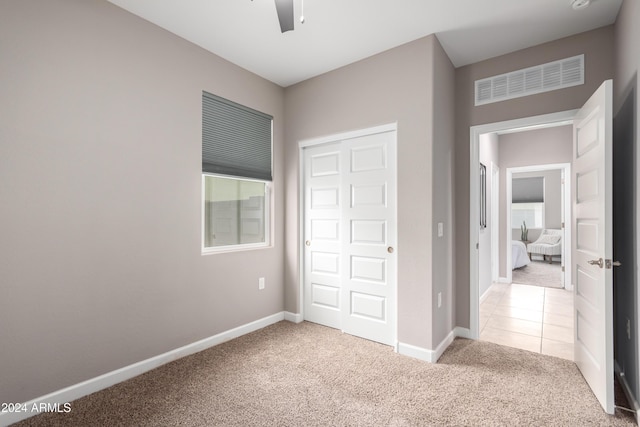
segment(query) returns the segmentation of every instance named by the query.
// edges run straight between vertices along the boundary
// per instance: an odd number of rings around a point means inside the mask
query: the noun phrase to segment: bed
[[[529,264],[530,260],[528,254],[526,245],[521,241],[516,240],[512,240],[512,269],[520,268]]]

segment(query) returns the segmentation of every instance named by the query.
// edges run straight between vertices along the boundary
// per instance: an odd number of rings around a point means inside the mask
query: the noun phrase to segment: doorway
[[[555,270],[554,263],[558,262],[557,281],[554,276],[555,287],[572,290],[571,269],[564,267],[571,265],[571,256],[570,245],[572,233],[570,217],[571,207],[570,186],[571,168],[570,162],[507,168],[506,175],[506,227],[508,240],[522,241],[526,251],[523,264],[527,262],[526,257],[529,256],[529,264],[520,267],[513,259],[514,255],[520,255],[514,250],[506,250],[506,265],[513,268],[506,268],[506,283],[514,283],[513,275],[530,266]],[[531,199],[522,203],[514,203],[514,199],[519,202],[526,198],[522,190],[514,192],[513,183],[515,179],[539,181],[541,195],[540,203],[530,203]],[[529,250],[528,245],[534,244],[546,234],[559,236],[557,243],[549,248],[548,254],[538,253],[534,250]],[[538,276],[544,280],[545,273],[531,276],[534,284]],[[514,224],[514,206],[518,206],[517,217]],[[518,283],[533,284],[531,283],[514,280]],[[566,145],[571,146],[570,138]],[[525,216],[527,221],[520,222]],[[547,258],[550,266],[545,265]],[[539,207],[540,213],[534,210]]]
[[[563,120],[544,127],[502,130],[480,137],[480,164],[491,165],[492,172],[498,164],[503,171],[503,177],[492,173],[491,181],[486,183],[487,214],[490,229],[481,229],[479,237],[479,293],[480,297],[479,338],[499,344],[573,360],[573,310],[572,293],[563,289],[561,264],[566,261],[563,251],[571,240],[564,237],[563,222],[563,211],[571,212],[561,202],[572,200],[562,195],[564,173],[570,177],[570,164],[572,156],[572,127]],[[555,237],[556,245],[539,247],[552,251],[555,255],[537,255],[534,248],[528,248],[540,238],[542,242]],[[500,274],[498,278],[489,274],[497,268]],[[493,237],[497,230],[500,236],[496,243]]]
[[[576,231],[571,241],[571,253],[576,259],[569,264],[575,276],[576,286],[573,296],[573,316],[575,332],[574,351],[576,365],[606,412],[613,413],[614,402],[613,389],[613,267],[620,264],[613,261],[612,214],[612,80],[605,80],[579,110],[558,113],[471,127],[470,156],[470,299],[470,337],[477,339],[479,318],[478,279],[479,272],[478,251],[478,235],[480,214],[479,179],[475,174],[479,159],[479,139],[481,134],[505,129],[546,126],[563,120],[572,123],[572,210],[571,219]]]
[[[389,345],[396,344],[396,300],[397,241],[396,206],[396,125],[388,125],[300,142],[301,216],[301,275],[303,316],[305,320],[339,329],[346,333]]]
[[[479,179],[476,175],[480,157],[480,136],[492,133],[511,131],[515,129],[524,130],[531,130],[545,127],[571,123],[578,110],[571,110],[562,112],[477,126],[471,127],[470,144],[470,194],[471,206],[480,206],[480,186]],[[470,221],[470,245],[470,335],[471,339],[479,339],[480,334],[479,313],[480,299],[479,276],[480,268],[478,254],[479,243],[475,236],[479,235],[480,214],[479,209],[472,208],[469,213]]]

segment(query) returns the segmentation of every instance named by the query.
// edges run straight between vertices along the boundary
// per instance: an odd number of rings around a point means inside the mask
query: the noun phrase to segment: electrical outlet
[[[630,341],[631,338],[631,326],[630,321],[631,320],[627,319],[627,324],[626,328],[627,336]]]
[[[440,222],[437,225],[437,233],[438,237],[443,237],[444,231],[443,224],[444,223]]]
[[[437,295],[437,300],[438,298],[437,304],[438,302],[438,308],[440,308],[442,304],[442,294],[440,291]]]
[[[259,277],[259,290],[261,290],[265,289],[265,278],[261,277],[260,279]]]

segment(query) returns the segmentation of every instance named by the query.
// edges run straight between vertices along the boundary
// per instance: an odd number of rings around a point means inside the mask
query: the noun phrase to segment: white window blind
[[[512,181],[512,203],[544,203],[544,177],[530,177],[528,178],[514,178]]]

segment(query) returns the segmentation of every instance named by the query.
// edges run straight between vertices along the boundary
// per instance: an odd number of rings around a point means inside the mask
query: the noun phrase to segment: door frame
[[[500,214],[499,210],[500,200],[499,186],[500,172],[500,168],[492,160],[491,165],[491,209],[490,213],[491,219],[491,278],[492,282],[500,282],[499,261],[499,230]]]
[[[562,259],[561,266],[571,266],[571,241],[572,231],[570,214],[571,210],[571,199],[570,195],[571,185],[571,163],[556,163],[554,164],[546,164],[506,168],[506,189],[505,194],[506,210],[507,214],[505,218],[507,237],[512,235],[511,213],[512,203],[512,181],[514,173],[534,172],[554,170],[558,170],[563,171],[565,183],[561,185],[562,203],[562,221],[565,225],[564,229],[561,258]],[[572,285],[571,268],[566,268],[562,275],[564,289],[569,290],[573,289]],[[512,283],[512,270],[508,268],[512,261],[512,254],[507,246],[506,255],[507,255],[506,262],[507,269],[506,282]]]
[[[480,218],[479,211],[480,199],[479,190],[480,180],[478,174],[480,135],[493,132],[497,132],[515,129],[530,130],[556,125],[563,121],[571,124],[578,111],[578,109],[559,112],[474,126],[470,127],[469,197],[470,204],[469,215],[469,288],[470,292],[469,309],[469,338],[479,340],[479,251],[478,247],[479,241],[479,224]]]
[[[304,256],[305,210],[304,198],[305,196],[304,178],[305,174],[304,161],[304,150],[309,147],[338,142],[343,140],[366,136],[374,134],[393,131],[396,135],[395,143],[397,151],[398,146],[397,141],[397,122],[333,134],[320,137],[301,140],[298,143],[298,240],[297,244],[298,256],[298,303],[300,311],[300,317],[301,321],[305,319],[304,306],[304,264],[305,260]],[[398,294],[397,267],[396,274],[392,279],[395,284],[393,292],[395,293],[394,298],[396,307],[392,310],[394,314],[391,319],[393,323],[393,334],[394,350],[398,352]],[[397,176],[397,163],[393,165]],[[397,203],[395,216],[397,222]]]

